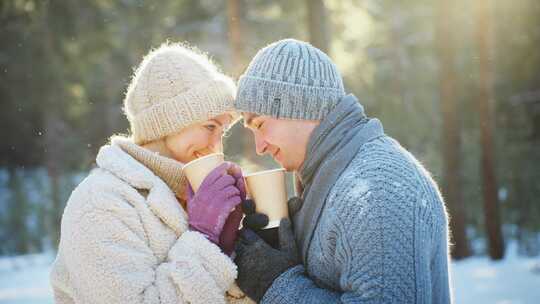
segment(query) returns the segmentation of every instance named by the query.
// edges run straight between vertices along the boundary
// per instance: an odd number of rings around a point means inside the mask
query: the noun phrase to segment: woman
[[[245,188],[240,168],[228,162],[215,169],[205,180],[197,192],[193,194],[182,174],[183,164],[204,155],[222,151],[222,137],[224,130],[234,122],[232,107],[235,91],[233,82],[216,68],[205,56],[183,46],[166,44],[148,54],[136,71],[124,100],[125,112],[130,123],[132,138],[112,137],[111,144],[101,147],[96,159],[97,167],[73,192],[64,211],[58,255],[54,263],[51,278],[56,303],[223,303],[236,300],[227,292],[234,284],[237,269],[230,257],[242,215],[239,205],[245,197]],[[250,301],[244,297],[241,301]]]

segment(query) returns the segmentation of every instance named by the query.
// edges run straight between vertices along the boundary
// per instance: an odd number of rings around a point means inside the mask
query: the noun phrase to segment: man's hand
[[[254,201],[250,199],[248,199],[242,202],[242,209],[245,215],[245,216],[242,222],[242,226],[251,230],[257,231],[268,225],[269,219],[267,215],[261,213],[257,213]]]
[[[255,231],[259,230],[268,225],[269,221],[268,216],[264,214],[256,212],[255,204],[253,200],[247,199],[242,204],[242,208],[245,214],[244,219],[242,223],[243,226]],[[303,201],[300,197],[292,197],[287,201],[288,207],[289,218],[292,218],[300,209],[302,207]]]
[[[242,291],[258,303],[277,277],[290,268],[300,263],[296,241],[292,229],[292,222],[288,219],[282,219],[279,228],[279,233],[280,249],[274,249],[268,244],[252,230],[248,228],[243,228],[236,245],[236,257],[235,262],[238,267],[238,277],[237,282]]]
[[[243,223],[243,227],[246,227],[252,230],[262,238],[269,245],[274,248],[280,248],[278,227],[272,228],[263,229],[269,222],[268,216],[264,214],[256,212],[255,207],[255,203],[251,200],[247,200],[242,203],[242,208],[246,216],[244,218]],[[288,200],[288,204],[289,214],[290,218],[299,210],[302,204],[302,199],[294,197]]]

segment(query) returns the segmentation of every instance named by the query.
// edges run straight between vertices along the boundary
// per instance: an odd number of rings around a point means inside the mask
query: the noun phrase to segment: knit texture
[[[308,43],[292,39],[285,39],[271,44],[259,51],[249,65],[246,71],[239,79],[237,97],[235,101],[235,107],[238,111],[256,113],[281,118],[315,120],[322,119],[334,108],[337,103],[345,94],[342,79],[335,65],[327,55]]]
[[[231,79],[218,71],[215,65],[203,54],[178,44],[164,44],[147,55],[137,69],[126,94],[124,101],[125,113],[131,125],[131,131],[136,144],[142,144],[176,133],[184,127],[233,110],[233,101],[235,97],[235,85]]]
[[[303,204],[294,218],[294,229],[305,261],[310,243],[315,229],[331,189],[330,185],[334,185],[342,173],[353,159],[362,145],[378,137],[384,136],[383,126],[378,119],[368,119],[365,114],[361,105],[353,95],[346,95],[336,107],[312,132],[306,150],[306,158],[298,172],[302,181],[304,189],[302,193],[302,199],[310,204]]]
[[[256,301],[260,301],[275,279],[288,269],[300,263],[297,246],[290,219],[282,219],[278,228],[279,242],[278,246],[274,247],[269,244],[257,233],[250,229],[243,229],[240,234],[236,248],[237,255],[235,261],[238,268],[238,277],[237,282],[241,289],[250,297]]]
[[[420,163],[394,140],[387,136],[382,136],[365,143],[338,179],[334,185],[328,185],[331,189],[314,232],[312,241],[308,249],[306,262],[289,270],[276,279],[261,303],[451,303],[448,263],[448,224],[444,203],[435,183]],[[311,202],[305,200],[304,207]]]
[[[101,148],[96,161],[98,166],[72,193],[63,214],[61,228],[61,238],[57,255],[50,277],[56,304],[91,303],[143,303],[147,304],[170,303],[249,303],[250,299],[242,295],[234,284],[237,273],[236,266],[230,258],[200,233],[188,230],[187,214],[181,207],[170,188],[146,167],[119,147],[118,141]],[[228,290],[232,290],[239,300],[228,297]]]
[[[153,173],[165,182],[170,189],[175,193],[177,197],[183,197],[185,190],[187,180],[183,172],[183,168],[184,164],[173,159],[163,156],[156,152],[151,151],[135,144],[131,138],[129,138],[118,136],[111,137],[111,144],[118,146],[132,157],[148,168]]]

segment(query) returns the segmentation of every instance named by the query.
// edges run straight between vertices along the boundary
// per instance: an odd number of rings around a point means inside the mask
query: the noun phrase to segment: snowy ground
[[[54,303],[48,277],[49,275],[50,265],[55,257],[51,254],[42,254],[38,255],[30,255],[15,257],[0,257],[0,303],[20,304],[43,303],[43,304]]]
[[[454,295],[454,303],[459,304],[527,304],[540,303],[540,258],[528,258],[518,257],[515,253],[515,246],[509,246],[508,254],[505,260],[501,262],[492,262],[484,257],[474,257],[458,262],[452,263],[452,276]],[[37,303],[41,304],[53,303],[52,294],[48,281],[48,276],[53,258],[52,254],[42,254],[6,258],[0,258],[0,303],[21,304]]]
[[[454,303],[459,304],[463,303],[494,304],[527,304],[540,303],[540,257],[532,258],[521,257],[516,254],[517,248],[516,243],[511,243],[508,247],[507,254],[504,260],[499,262],[493,262],[485,257],[472,257],[459,262],[453,262],[451,270],[454,299]]]

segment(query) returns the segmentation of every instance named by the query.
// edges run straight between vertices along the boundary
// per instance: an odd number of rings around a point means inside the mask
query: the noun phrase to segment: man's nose
[[[255,135],[256,153],[261,156],[266,152],[268,145],[260,136]]]

